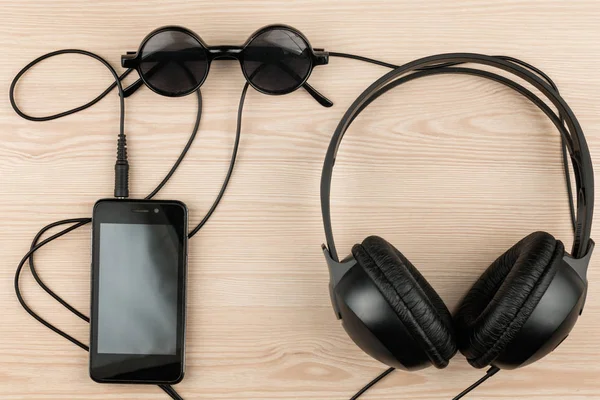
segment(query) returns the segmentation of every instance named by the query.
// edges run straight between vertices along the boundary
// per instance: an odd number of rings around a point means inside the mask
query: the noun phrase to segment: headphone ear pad
[[[423,349],[434,366],[441,368],[445,368],[457,350],[452,324],[452,318],[447,308],[437,293],[406,257],[392,245],[380,237],[370,236],[360,244],[355,245],[352,250],[353,256],[373,281],[386,300],[394,310],[415,340]]]
[[[530,316],[553,279],[564,255],[564,245],[547,232],[535,232],[524,238],[495,260],[476,282],[460,303],[455,319],[455,326],[459,348],[473,367],[482,368],[492,363],[515,337]]]

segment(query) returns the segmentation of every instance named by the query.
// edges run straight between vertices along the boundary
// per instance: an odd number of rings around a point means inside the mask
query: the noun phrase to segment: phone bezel
[[[125,200],[105,199],[97,202],[94,207],[92,225],[91,299],[90,336],[90,359],[89,368],[90,376],[94,381],[102,383],[176,384],[184,377],[186,286],[187,264],[187,208],[184,203],[177,201],[151,200]],[[99,254],[100,232],[99,228],[101,223],[144,224],[168,224],[174,226],[180,237],[178,255],[177,344],[177,351],[175,355],[145,355],[97,353],[99,289]],[[158,213],[153,212],[158,209]]]

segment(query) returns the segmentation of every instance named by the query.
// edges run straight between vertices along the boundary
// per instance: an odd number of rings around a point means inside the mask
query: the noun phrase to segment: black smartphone
[[[187,255],[187,207],[181,202],[173,201],[105,199],[97,202],[93,209],[92,246],[90,368],[90,376],[94,381],[102,383],[129,383],[172,384],[182,381],[184,374],[185,310]]]

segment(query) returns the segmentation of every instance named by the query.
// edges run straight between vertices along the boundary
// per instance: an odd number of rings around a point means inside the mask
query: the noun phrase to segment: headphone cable
[[[355,400],[357,399],[368,390],[396,369],[394,367],[390,367],[371,381],[358,391],[355,395],[350,398],[350,400]]]
[[[497,367],[495,366],[491,366],[493,367],[489,368],[485,375],[473,384],[459,394],[451,400],[458,400],[462,398],[467,394],[480,385],[501,370]]]

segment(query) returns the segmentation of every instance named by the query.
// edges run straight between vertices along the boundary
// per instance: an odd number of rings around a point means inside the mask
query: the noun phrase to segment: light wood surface
[[[25,64],[44,53],[63,48],[80,48],[99,53],[117,67],[123,52],[136,49],[144,36],[156,27],[173,23],[191,28],[211,44],[240,44],[255,30],[269,23],[285,23],[299,28],[315,46],[403,63],[430,54],[458,51],[504,54],[530,61],[553,77],[583,126],[593,157],[600,153],[600,4],[596,1],[306,1],[138,2],[2,1],[0,5],[0,127],[0,399],[167,399],[157,387],[96,385],[88,378],[88,354],[37,323],[19,306],[13,288],[14,270],[39,228],[58,219],[89,216],[94,201],[111,195],[118,119],[118,99],[114,93],[89,110],[54,122],[36,123],[20,119],[10,107],[7,94],[11,79]],[[384,368],[360,351],[345,334],[329,305],[327,273],[319,245],[324,239],[319,206],[319,178],[323,159],[331,134],[350,103],[386,69],[333,57],[328,66],[317,67],[309,83],[335,101],[335,107],[325,110],[302,91],[277,98],[250,91],[245,108],[239,161],[226,196],[212,219],[190,243],[186,379],[176,388],[187,399],[347,399]],[[444,76],[413,82],[376,101],[351,127],[340,151],[333,183],[334,228],[342,255],[369,234],[379,234],[398,246],[436,288],[451,310],[489,263],[520,238],[533,230],[547,230],[569,245],[572,241],[557,132],[540,111],[510,90],[474,77]],[[586,310],[568,340],[546,359],[516,372],[501,372],[470,397],[481,399],[600,399],[600,257],[594,255]],[[244,81],[238,63],[214,63],[203,89],[204,107],[200,132],[186,160],[158,198],[180,199],[189,205],[192,223],[204,216],[224,177],[234,137],[235,113]],[[175,99],[161,97],[144,88],[126,101],[126,127],[130,152],[132,196],[141,198],[155,186],[175,160],[191,131],[196,107],[195,96]],[[42,115],[78,106],[104,89],[112,77],[94,60],[63,55],[33,69],[18,86],[17,100],[26,112]],[[89,227],[84,227],[42,249],[36,259],[42,278],[81,311],[89,308]],[[483,375],[483,371],[472,369],[459,354],[446,370],[427,369],[416,373],[395,372],[365,395],[365,399],[449,399]],[[43,316],[87,343],[89,326],[67,312],[36,286],[28,270],[24,272],[22,286],[26,299]]]

